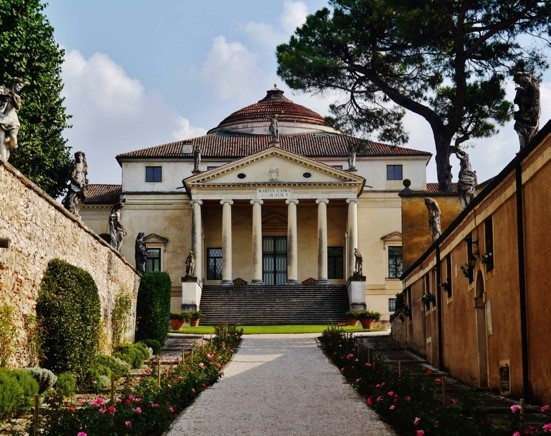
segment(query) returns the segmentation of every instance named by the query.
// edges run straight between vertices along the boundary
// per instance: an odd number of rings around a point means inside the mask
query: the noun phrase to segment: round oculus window
[[[242,179],[246,178],[246,174],[242,173],[240,173],[236,176],[240,179]]]
[[[311,178],[312,174],[309,172],[305,172],[304,174],[303,172],[303,177],[306,178]]]

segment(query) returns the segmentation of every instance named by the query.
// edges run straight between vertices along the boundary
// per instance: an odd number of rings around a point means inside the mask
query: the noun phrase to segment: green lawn
[[[328,325],[282,325],[260,326],[238,326],[244,329],[244,334],[282,334],[305,333],[321,333],[328,328]],[[196,327],[183,326],[178,332],[182,333],[203,334],[214,334],[214,326],[200,326]],[[368,331],[370,330],[365,330],[360,326],[344,326],[343,329],[347,332],[359,332]]]

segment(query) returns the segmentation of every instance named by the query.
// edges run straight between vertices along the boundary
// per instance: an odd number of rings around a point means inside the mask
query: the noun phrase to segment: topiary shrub
[[[140,351],[144,359],[145,360],[149,360],[147,359],[151,358],[152,354],[151,350],[142,342],[137,342],[132,345],[139,351]]]
[[[53,372],[45,368],[35,367],[31,367],[23,369],[26,371],[37,381],[39,388],[39,392],[41,394],[50,388],[56,383],[57,377]]]
[[[142,277],[138,294],[137,309],[137,323],[136,340],[153,339],[158,340],[160,344],[164,344],[168,333],[170,317],[170,307],[171,281],[167,272],[145,272]]]
[[[118,358],[112,356],[104,355],[97,355],[94,360],[91,368],[97,368],[101,375],[105,375],[109,377],[113,374],[113,377],[118,378],[128,375],[131,367],[128,363]],[[108,372],[104,370],[105,368]]]
[[[78,384],[83,382],[87,371],[97,351],[100,325],[100,302],[97,287],[93,279],[89,273],[68,263],[58,259],[50,261],[42,282],[36,309],[39,322],[42,327],[42,342],[43,360],[40,365],[57,373],[70,372],[76,375]]]
[[[144,351],[143,344],[141,348],[135,344],[122,344],[117,351],[113,356],[122,359],[134,368],[141,368],[145,359],[149,357],[149,351]]]
[[[37,381],[26,371],[22,369],[16,369],[11,371],[12,376],[16,379],[22,390],[22,395],[17,398],[16,405],[16,410],[21,411],[27,411],[34,407],[34,399],[35,395],[39,393],[39,385]]]
[[[77,380],[75,375],[69,372],[66,372],[59,375],[57,381],[55,385],[55,389],[56,395],[59,399],[66,399],[71,397],[75,394],[77,386]]]
[[[152,339],[147,339],[140,341],[140,342],[144,343],[147,347],[151,349],[154,355],[156,355],[160,354],[162,348],[161,345],[158,340]]]
[[[17,409],[18,401],[23,395],[23,390],[17,380],[8,369],[0,368],[0,420],[3,420],[13,415]]]

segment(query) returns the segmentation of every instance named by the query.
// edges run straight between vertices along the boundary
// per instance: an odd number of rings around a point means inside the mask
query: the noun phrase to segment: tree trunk
[[[451,137],[447,133],[435,131],[433,127],[433,134],[434,136],[436,153],[435,158],[437,172],[438,186],[438,190],[441,192],[452,192],[452,175],[451,171],[452,167],[450,163],[450,153]]]

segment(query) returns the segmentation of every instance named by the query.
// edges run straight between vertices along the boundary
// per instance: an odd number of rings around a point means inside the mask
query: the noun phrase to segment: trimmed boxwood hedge
[[[170,306],[171,282],[169,274],[165,272],[145,272],[141,279],[137,303],[137,323],[136,340],[154,339],[163,345],[168,333],[170,318]]]
[[[49,263],[42,282],[37,304],[37,316],[42,328],[41,346],[43,355],[41,366],[51,370],[55,373],[71,372],[76,375],[79,384],[83,382],[87,371],[97,351],[99,339],[100,317],[100,301],[97,287],[91,275],[86,271],[59,259],[53,259]]]

